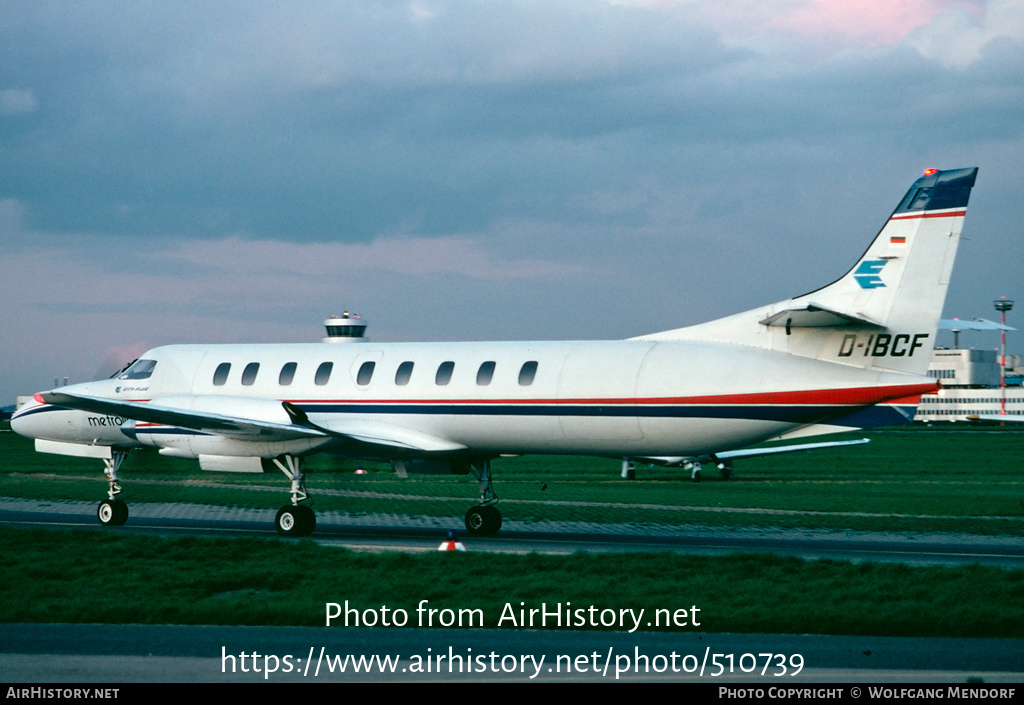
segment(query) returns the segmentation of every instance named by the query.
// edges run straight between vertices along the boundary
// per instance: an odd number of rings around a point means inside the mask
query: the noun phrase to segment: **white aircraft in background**
[[[114,378],[41,392],[13,416],[12,429],[36,440],[37,451],[102,458],[110,488],[97,513],[102,524],[123,525],[129,513],[119,494],[118,469],[131,448],[154,447],[167,456],[196,459],[204,470],[259,472],[277,466],[291,481],[291,501],[277,513],[276,528],[284,535],[308,535],[316,520],[308,505],[301,459],[317,451],[387,461],[401,474],[424,461],[458,471],[472,468],[480,482],[480,503],[466,513],[470,533],[495,534],[502,524],[491,482],[490,460],[505,454],[569,454],[601,456],[692,467],[760,452],[742,449],[763,442],[910,422],[922,394],[935,391],[939,383],[925,374],[977,168],[946,171],[930,170],[914,183],[854,268],[834,283],[804,295],[703,324],[617,341],[362,344],[178,345],[154,348]]]

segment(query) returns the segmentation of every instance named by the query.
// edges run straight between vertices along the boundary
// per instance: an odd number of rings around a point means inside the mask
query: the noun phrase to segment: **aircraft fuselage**
[[[150,350],[141,359],[156,362],[147,378],[105,380],[63,388],[81,395],[194,409],[273,422],[290,423],[280,401],[289,401],[319,427],[344,429],[366,425],[385,435],[389,427],[449,443],[448,455],[482,457],[504,454],[567,453],[607,456],[691,456],[738,448],[888,401],[911,398],[936,387],[933,381],[916,376],[855,367],[742,346],[709,342],[581,341],[574,342],[406,343],[342,346],[319,344],[169,346]],[[122,416],[39,406],[21,411],[15,421],[21,432],[33,425],[29,435],[67,442],[155,446],[179,456],[302,454],[344,442],[328,439],[270,440],[257,449],[252,438],[242,441],[156,423],[132,422]],[[392,457],[417,457],[416,448],[395,448]],[[896,414],[884,424],[902,420]]]

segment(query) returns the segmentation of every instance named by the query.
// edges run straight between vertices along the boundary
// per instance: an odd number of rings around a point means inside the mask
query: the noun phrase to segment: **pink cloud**
[[[872,46],[884,46],[901,40],[914,29],[931,23],[937,16],[954,8],[962,8],[970,11],[978,11],[977,3],[967,0],[806,0],[787,12],[777,15],[770,21],[770,25],[795,31],[806,36],[826,38],[838,38],[861,45]]]

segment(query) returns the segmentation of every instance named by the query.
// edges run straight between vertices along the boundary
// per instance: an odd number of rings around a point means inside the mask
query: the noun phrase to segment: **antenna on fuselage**
[[[331,315],[323,322],[328,336],[321,340],[325,343],[343,343],[366,342],[365,331],[368,324],[367,320],[356,314],[351,314],[346,310],[341,316]]]

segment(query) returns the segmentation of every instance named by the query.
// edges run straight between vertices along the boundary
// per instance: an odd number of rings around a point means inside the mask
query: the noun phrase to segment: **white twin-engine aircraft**
[[[699,325],[618,341],[377,344],[175,345],[151,349],[115,378],[43,391],[13,416],[12,429],[36,440],[37,451],[100,458],[105,462],[110,495],[97,509],[101,523],[120,526],[128,517],[127,505],[119,498],[118,469],[131,448],[154,447],[167,456],[197,459],[204,470],[259,472],[277,466],[291,481],[291,502],[278,512],[275,526],[283,535],[309,535],[316,519],[308,505],[301,459],[317,451],[390,462],[400,475],[422,464],[475,473],[480,483],[480,503],[465,514],[470,533],[495,534],[502,524],[491,482],[490,460],[506,454],[569,454],[601,456],[690,467],[696,479],[701,462],[717,462],[726,474],[732,458],[763,451],[741,450],[759,442],[909,422],[922,394],[937,390],[937,381],[925,376],[977,168],[945,171],[930,170],[916,181],[855,266],[836,282],[805,295]]]

